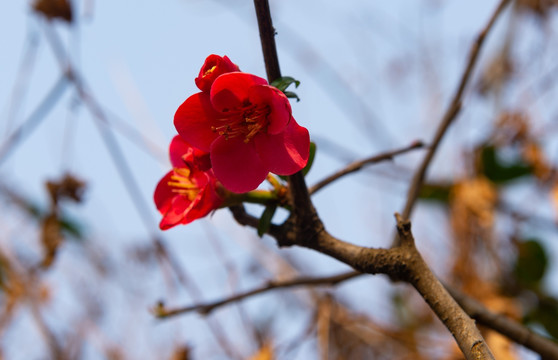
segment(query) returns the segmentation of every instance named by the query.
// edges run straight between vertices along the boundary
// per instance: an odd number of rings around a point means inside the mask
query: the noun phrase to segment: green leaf
[[[450,183],[424,183],[421,188],[418,195],[419,199],[428,201],[439,202],[446,204],[449,202],[449,195],[451,190],[452,184]]]
[[[296,93],[289,91],[285,91],[284,93],[287,97],[288,98],[295,98],[299,103],[300,99]]]
[[[75,220],[67,217],[59,218],[59,222],[62,229],[64,231],[69,235],[70,235],[76,240],[84,240],[85,238],[84,234],[83,233],[83,226]]]
[[[548,257],[545,250],[537,239],[530,239],[518,244],[518,256],[514,267],[514,271],[516,278],[520,284],[528,288],[534,289],[537,288],[547,269],[548,263]]]
[[[544,301],[540,302],[538,309],[539,315],[539,322],[544,326],[546,330],[554,339],[558,339],[558,305],[555,299],[551,299],[555,301]]]
[[[301,100],[300,99],[297,94],[291,91],[286,91],[287,88],[292,84],[294,84],[296,89],[300,84],[300,81],[288,76],[284,77],[282,77],[275,80],[270,85],[275,87],[281,91],[289,98],[293,98],[297,100],[297,102]]]
[[[309,156],[308,161],[306,165],[303,169],[303,175],[306,176],[310,170],[313,164],[317,148],[315,143],[314,142],[310,142]]]
[[[296,88],[300,85],[300,81],[288,76],[284,77],[282,77],[275,80],[271,83],[271,86],[273,86],[283,92],[292,84],[294,83]]]
[[[268,231],[271,224],[271,221],[275,212],[277,208],[277,204],[271,204],[267,206],[266,207],[261,216],[258,225],[257,231],[259,236],[261,237]]]
[[[554,340],[558,339],[558,303],[557,299],[546,294],[542,293],[543,294],[537,294],[538,302],[524,318],[523,322],[527,324],[537,323],[543,326],[548,333]]]
[[[489,145],[481,148],[481,153],[482,171],[487,178],[496,183],[501,183],[513,180],[528,175],[532,174],[533,170],[532,167],[521,159],[510,163],[506,163],[501,160],[498,155],[497,150],[494,146]]]

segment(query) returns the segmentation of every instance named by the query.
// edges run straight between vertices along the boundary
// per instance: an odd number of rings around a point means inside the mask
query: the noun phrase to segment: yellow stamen
[[[217,66],[216,65],[207,70],[204,74],[204,76],[206,76],[210,74],[215,70]]]
[[[200,191],[198,185],[193,182],[191,178],[191,170],[187,168],[175,168],[174,173],[171,177],[171,181],[167,183],[169,187],[171,187],[173,192],[186,196],[191,202],[195,199]]]
[[[244,136],[244,143],[249,143],[252,138],[267,127],[269,123],[267,117],[269,114],[270,110],[269,106],[257,106],[249,104],[239,111],[231,112],[228,117],[219,119],[218,120],[222,122],[226,122],[226,124],[211,127],[211,130],[227,140],[239,136]]]

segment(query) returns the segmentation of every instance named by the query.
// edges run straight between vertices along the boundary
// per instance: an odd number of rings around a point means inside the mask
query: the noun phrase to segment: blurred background
[[[391,283],[385,276],[362,276],[331,287],[301,287],[272,291],[219,307],[208,314],[192,312],[160,320],[152,314],[160,301],[168,308],[189,306],[221,299],[277,281],[334,275],[350,270],[346,265],[304,248],[277,248],[273,239],[237,225],[226,208],[186,226],[161,232],[152,196],[156,183],[170,169],[166,148],[174,135],[173,116],[178,106],[197,89],[193,81],[208,54],[226,55],[244,71],[266,77],[252,1],[235,0],[188,0],[148,1],[39,0],[0,2],[0,359],[458,359],[462,357],[449,333],[408,285]],[[491,310],[505,314],[547,336],[558,339],[557,147],[557,1],[516,0],[504,12],[490,34],[466,92],[463,109],[439,149],[412,220],[418,247],[439,278],[483,302]],[[410,145],[414,140],[430,141],[462,74],[471,45],[496,8],[498,1],[319,1],[271,0],[271,6],[282,73],[302,82],[295,91],[301,102],[291,101],[295,119],[308,129],[319,150],[306,182],[312,185],[350,162]],[[312,199],[328,230],[337,237],[363,246],[388,247],[394,234],[394,212],[401,211],[412,174],[425,152],[416,150],[342,179],[319,191]],[[536,355],[483,328],[497,359],[537,359]],[[264,208],[253,205],[247,210],[258,217]],[[281,222],[287,214],[278,212],[273,221]]]

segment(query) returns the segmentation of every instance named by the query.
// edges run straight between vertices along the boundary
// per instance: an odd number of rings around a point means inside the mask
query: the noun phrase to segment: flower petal
[[[189,97],[176,111],[174,119],[174,124],[178,132],[182,138],[192,145],[204,151],[209,152],[210,146],[217,136],[215,132],[211,130],[214,125],[216,120],[220,115],[212,108],[208,93],[198,93]]]
[[[270,113],[266,116],[269,123],[267,127],[267,132],[270,134],[277,134],[283,131],[289,122],[292,116],[290,104],[287,97],[279,90],[269,85],[258,85],[256,86],[252,86],[249,91],[249,100],[252,104],[256,104],[260,105],[264,104],[270,106]]]
[[[172,198],[176,195],[168,185],[168,182],[171,181],[171,177],[173,174],[172,170],[166,174],[159,182],[156,187],[154,194],[154,201],[157,208],[162,215],[167,212],[172,202]]]
[[[209,153],[201,150],[192,146],[179,135],[177,135],[172,140],[169,149],[170,160],[173,167],[177,168],[186,166],[190,168],[194,168],[197,170],[206,171],[211,168]]]
[[[212,172],[193,171],[189,180],[198,186],[200,190],[192,200],[188,194],[177,192],[175,187],[170,186],[169,183],[173,181],[173,177],[176,173],[175,169],[166,174],[158,184],[155,190],[154,197],[155,203],[159,211],[163,216],[159,225],[163,231],[179,224],[187,224],[195,220],[203,217],[219,207],[223,203],[224,199],[219,196],[216,190],[217,185],[216,180]]]
[[[293,117],[286,128],[282,133],[273,135],[262,133],[258,134],[254,139],[258,154],[262,161],[270,172],[280,175],[292,175],[305,167],[308,160],[310,143],[309,134],[307,129],[300,126]]]
[[[258,156],[252,142],[248,143],[244,143],[243,139],[239,137],[227,139],[220,137],[211,145],[211,161],[216,178],[221,182],[224,187],[233,192],[240,193],[251,191],[258,187],[266,178],[268,171]]]
[[[193,200],[192,206],[189,211],[185,214],[183,219],[182,224],[187,224],[197,219],[204,217],[212,211],[216,210],[222,204],[224,200],[218,196],[215,190],[214,186],[207,186],[202,189],[197,198]]]
[[[268,85],[267,81],[264,79],[251,74],[239,72],[233,72],[221,75],[215,80],[211,88],[211,102],[216,110],[222,112],[226,112],[232,109],[240,108],[245,105],[245,101],[248,100],[250,87],[257,85]]]
[[[157,208],[163,216],[159,225],[163,231],[183,222],[185,213],[187,213],[188,209],[192,204],[186,197],[178,195],[168,184],[175,171],[169,171],[160,181],[155,189],[154,200]]]
[[[162,230],[166,230],[179,224],[185,224],[185,214],[188,214],[193,205],[193,202],[189,201],[186,197],[182,196],[175,196],[172,200],[171,208],[166,212],[163,216],[159,225]],[[191,222],[191,220],[187,222]]]
[[[173,167],[183,167],[185,164],[183,157],[186,154],[191,151],[192,148],[190,144],[184,140],[180,135],[176,135],[171,141],[169,148],[169,154],[171,163]]]
[[[207,57],[202,67],[198,76],[195,80],[197,87],[201,90],[208,93],[212,85],[216,78],[225,73],[239,71],[239,67],[233,63],[227,56],[223,57],[213,54]]]

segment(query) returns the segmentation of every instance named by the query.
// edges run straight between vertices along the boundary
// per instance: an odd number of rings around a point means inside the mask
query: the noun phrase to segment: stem
[[[479,34],[476,40],[470,50],[469,59],[455,93],[448,107],[441,120],[433,140],[430,144],[429,150],[425,156],[419,168],[415,173],[410,187],[408,192],[406,204],[402,213],[403,218],[409,219],[417,199],[428,169],[441,142],[449,127],[453,122],[457,116],[461,108],[463,95],[465,89],[470,80],[475,65],[476,65],[479,54],[485,39],[499,16],[503,11],[510,0],[502,0],[491,17],[487,24]]]
[[[245,203],[250,203],[266,205],[273,202],[277,202],[278,199],[276,194],[270,191],[264,190],[254,190],[249,192],[240,194],[229,192],[225,195],[225,203],[220,207],[228,207]]]
[[[258,23],[261,43],[268,80],[269,84],[281,77],[281,73],[277,53],[275,41],[275,30],[272,24],[272,22],[268,0],[254,0],[254,4]]]
[[[281,73],[277,53],[275,41],[275,31],[272,22],[268,0],[254,0],[255,9],[258,22],[259,31],[268,81],[270,83],[281,77]],[[305,220],[317,220],[316,212],[312,204],[303,173],[301,171],[293,175],[289,176],[289,190],[291,194],[291,205],[293,209],[294,220],[300,225]]]
[[[302,171],[289,177],[289,187],[293,210],[288,221],[283,226],[271,226],[268,233],[276,238],[279,246],[289,246],[296,245],[310,248],[331,256],[351,266],[357,270],[373,274],[378,273],[386,274],[395,279],[402,279],[413,285],[453,335],[467,360],[480,359],[494,359],[488,347],[474,323],[447,292],[428,267],[416,249],[410,230],[410,223],[399,218],[397,223],[402,245],[391,249],[371,249],[358,246],[339,240],[327,233],[311,201]],[[274,38],[275,32],[272,25],[268,0],[254,0],[258,22],[263,53],[269,83],[281,76]],[[258,220],[247,214],[241,206],[230,208],[235,218],[240,224],[258,227]],[[408,199],[408,205],[414,203],[418,189],[413,195],[413,187],[419,187],[430,160],[423,162],[424,170],[416,174]],[[446,128],[458,112],[463,85],[459,88],[456,105],[449,108]],[[485,31],[486,33],[501,10],[498,10]],[[503,0],[499,8],[503,7],[509,0]],[[429,153],[432,156],[438,143]],[[476,59],[476,53],[471,56]],[[446,129],[441,129],[442,135]]]
[[[451,333],[455,339],[461,350],[467,359],[494,359],[492,354],[475,323],[457,303],[436,277],[426,263],[416,248],[414,239],[411,229],[411,223],[396,213],[397,229],[400,237],[401,249],[410,257],[407,267],[408,271],[406,281],[412,284],[421,295],[430,307]]]

